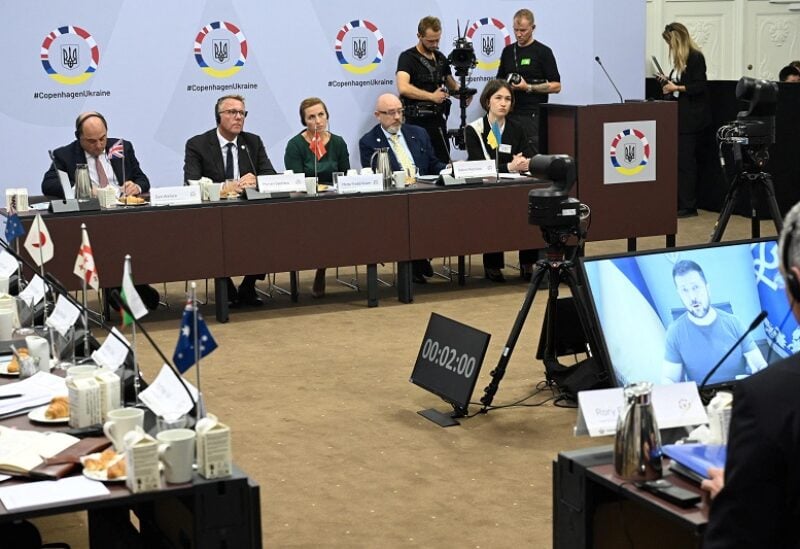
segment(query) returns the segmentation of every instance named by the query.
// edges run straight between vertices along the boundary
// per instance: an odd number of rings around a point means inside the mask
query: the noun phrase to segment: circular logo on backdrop
[[[74,26],[62,26],[52,31],[45,37],[41,47],[40,56],[43,67],[48,76],[61,84],[74,85],[81,84],[87,80],[96,72],[99,62],[99,48],[93,37],[84,29]]]
[[[215,21],[202,28],[198,33],[195,39],[194,48],[195,59],[203,71],[210,76],[217,78],[227,78],[239,72],[246,62],[248,46],[245,36],[237,26],[229,22]]]
[[[506,26],[500,21],[494,18],[482,18],[469,27],[465,35],[473,44],[477,60],[477,68],[485,70],[495,70],[499,67],[500,61],[500,54],[503,48],[511,43],[511,36]]]
[[[374,70],[382,61],[385,48],[385,41],[378,27],[370,21],[364,20],[353,20],[342,27],[337,34],[335,42],[335,53],[340,64],[348,71],[355,74],[365,74]]]
[[[643,132],[634,128],[629,128],[620,132],[612,139],[609,154],[610,161],[616,170],[623,175],[633,175],[637,174],[643,170],[649,161],[651,151],[649,142]]]

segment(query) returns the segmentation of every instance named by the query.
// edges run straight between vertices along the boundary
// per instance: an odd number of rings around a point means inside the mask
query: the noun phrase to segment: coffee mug
[[[133,431],[138,427],[144,429],[144,409],[129,407],[127,408],[120,408],[109,411],[107,417],[108,419],[103,426],[104,435],[111,440],[115,448],[118,452],[124,450],[124,440],[125,436],[128,432]]]
[[[317,196],[317,177],[305,177],[305,183],[307,196]]]
[[[166,430],[159,433],[155,436],[159,442],[159,456],[165,467],[165,480],[169,483],[186,483],[191,481],[192,475],[195,451],[195,432],[190,429],[179,428]]]
[[[208,197],[209,201],[215,202],[220,200],[220,196],[222,184],[220,183],[210,183],[208,186]]]

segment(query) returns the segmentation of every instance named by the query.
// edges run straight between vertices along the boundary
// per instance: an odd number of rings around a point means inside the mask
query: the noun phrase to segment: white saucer
[[[19,376],[19,371],[15,372],[9,372],[8,369],[10,362],[11,361],[7,362],[3,361],[5,362],[0,362],[0,375],[9,376]]]
[[[64,424],[69,422],[69,416],[58,418],[47,418],[45,413],[49,405],[45,405],[32,409],[27,415],[30,420],[39,423],[59,424],[58,423]]]
[[[112,479],[108,479],[107,474],[107,469],[99,470],[87,470],[85,467],[82,471],[84,476],[92,480],[104,482],[123,482],[126,480],[126,476],[117,477]],[[81,465],[88,459],[99,459],[101,454],[100,452],[99,452],[80,457]],[[109,467],[124,458],[124,454],[120,454],[118,453],[116,458],[115,458],[108,463],[108,467]]]

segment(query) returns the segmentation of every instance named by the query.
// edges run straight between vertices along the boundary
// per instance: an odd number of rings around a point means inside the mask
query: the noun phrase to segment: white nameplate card
[[[287,192],[302,192],[306,191],[304,174],[284,173],[286,174],[268,175],[261,175],[257,177],[258,187],[258,191],[264,193]]]
[[[43,279],[37,275],[33,275],[33,277],[23,291],[19,293],[18,297],[21,299],[27,304],[32,307],[34,306],[43,300],[45,295],[45,284]]]
[[[364,175],[357,175],[339,176],[337,180],[338,192],[340,194],[365,193],[370,192],[379,192],[383,191],[383,176],[380,174],[368,174]]]
[[[655,416],[659,429],[696,425],[708,423],[708,417],[699,397],[695,381],[671,384],[654,385],[651,396]],[[578,392],[578,416],[575,428],[575,435],[603,436],[615,434],[619,415],[624,408],[624,396],[622,387]]]
[[[55,307],[45,323],[54,329],[65,338],[70,328],[73,326],[80,316],[80,309],[62,295],[58,297]]]
[[[157,376],[144,391],[139,394],[141,400],[156,416],[169,417],[177,417],[188,413],[192,408],[197,398],[198,391],[191,383],[184,381],[192,395],[191,399],[182,383],[165,363]]]
[[[91,354],[92,358],[99,366],[111,370],[115,370],[122,365],[129,353],[129,345],[126,339],[116,327],[112,329],[112,334],[109,334],[102,346]]]
[[[152,206],[178,205],[197,204],[201,204],[201,190],[199,186],[191,185],[185,186],[175,186],[150,188],[150,200]]]
[[[0,254],[0,277],[10,277],[18,270],[19,266],[18,262],[12,255],[5,251],[1,251]]]
[[[495,162],[494,160],[478,160],[474,161],[457,161],[453,162],[454,174],[455,178],[461,178],[496,177],[497,173]]]

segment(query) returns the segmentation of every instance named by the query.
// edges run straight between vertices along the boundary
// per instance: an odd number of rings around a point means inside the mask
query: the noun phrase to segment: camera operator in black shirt
[[[513,20],[513,29],[517,42],[506,46],[502,52],[497,75],[498,79],[508,80],[512,87],[515,99],[513,112],[508,117],[522,126],[528,135],[529,141],[535,152],[539,154],[538,135],[539,104],[548,102],[549,94],[561,92],[560,76],[552,50],[540,42],[534,40],[533,35],[535,27],[533,13],[527,9],[520,9],[515,14]]]
[[[445,137],[447,133],[446,125],[451,105],[450,92],[457,92],[460,86],[453,77],[446,56],[438,50],[442,32],[441,21],[435,16],[425,16],[418,24],[418,44],[399,55],[396,76],[396,80],[399,94],[403,103],[406,123],[423,127],[430,137],[436,157],[444,163],[449,163],[449,145]]]

